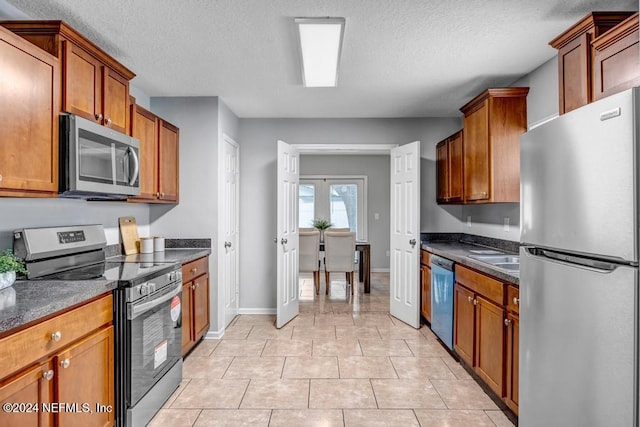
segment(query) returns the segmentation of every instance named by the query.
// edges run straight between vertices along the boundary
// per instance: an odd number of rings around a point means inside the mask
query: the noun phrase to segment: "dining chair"
[[[354,281],[354,264],[355,242],[355,233],[351,232],[345,232],[328,230],[324,232],[325,254],[325,268],[326,294],[329,294],[330,276],[330,272],[342,272],[346,273],[347,283],[351,285],[351,292],[353,295]]]
[[[316,295],[319,295],[320,281],[320,263],[319,258],[320,232],[317,230],[313,229],[309,231],[299,231],[299,272],[312,272],[314,277],[314,285]]]

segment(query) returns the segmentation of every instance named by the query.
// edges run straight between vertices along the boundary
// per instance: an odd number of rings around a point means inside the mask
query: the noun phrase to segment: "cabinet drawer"
[[[430,267],[430,253],[424,250],[421,250],[421,264],[425,265]]]
[[[196,277],[208,272],[208,257],[203,257],[182,266],[182,279],[183,283],[189,282]]]
[[[512,285],[508,285],[507,290],[507,307],[508,311],[515,313],[519,313],[519,288]]]
[[[113,305],[111,293],[105,297],[64,313],[45,321],[0,339],[0,378],[4,378],[10,374],[66,346],[103,325],[111,323],[113,316]],[[58,342],[52,336],[56,332],[60,334]]]
[[[455,281],[493,301],[500,305],[503,305],[504,294],[503,283],[489,277],[456,264],[455,269]]]

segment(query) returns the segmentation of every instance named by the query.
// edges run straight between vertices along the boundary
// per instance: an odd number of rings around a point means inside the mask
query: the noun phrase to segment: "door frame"
[[[223,198],[224,190],[224,144],[228,142],[237,148],[237,161],[238,171],[236,185],[236,224],[238,224],[238,233],[236,245],[239,245],[240,239],[239,218],[240,184],[240,145],[230,136],[223,132],[221,142],[218,146],[218,194],[217,209],[218,213],[222,212],[224,202]],[[221,330],[225,330],[227,326],[226,323],[225,303],[224,299],[225,291],[225,286],[223,279],[224,248],[220,248],[224,243],[224,239],[218,238],[217,261],[217,301],[215,305],[218,309],[217,314]],[[236,304],[235,313],[239,315],[239,301],[240,295],[239,290],[240,252],[238,246],[236,249]],[[218,237],[223,235],[224,223],[221,215],[218,215],[217,234]],[[211,292],[210,295],[215,295]]]

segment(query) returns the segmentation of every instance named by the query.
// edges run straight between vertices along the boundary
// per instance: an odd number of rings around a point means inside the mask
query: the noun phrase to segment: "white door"
[[[221,247],[219,251],[219,281],[224,291],[224,323],[226,328],[239,312],[239,225],[239,147],[237,143],[223,133],[222,151],[220,161],[221,203],[219,207],[220,236],[219,240]]]
[[[276,239],[277,253],[277,315],[276,324],[277,328],[281,328],[298,314],[299,304],[298,291],[298,256],[298,213],[299,157],[297,149],[282,141],[278,141],[277,152],[277,231]]]
[[[420,328],[420,298],[419,265],[420,243],[420,142],[416,141],[391,150],[391,191],[390,198],[391,204],[390,217],[391,227],[390,294],[390,314],[415,328]]]

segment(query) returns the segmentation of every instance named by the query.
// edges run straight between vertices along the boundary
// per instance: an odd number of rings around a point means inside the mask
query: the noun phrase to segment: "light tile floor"
[[[394,426],[451,427],[514,426],[508,418],[467,372],[441,345],[429,328],[414,329],[389,315],[389,273],[373,273],[371,294],[363,294],[361,284],[354,297],[345,291],[345,281],[331,281],[331,295],[314,297],[311,276],[301,278],[300,314],[280,331],[274,327],[275,315],[241,315],[236,318],[220,340],[204,340],[185,358],[182,384],[151,422],[150,426],[347,426]]]

